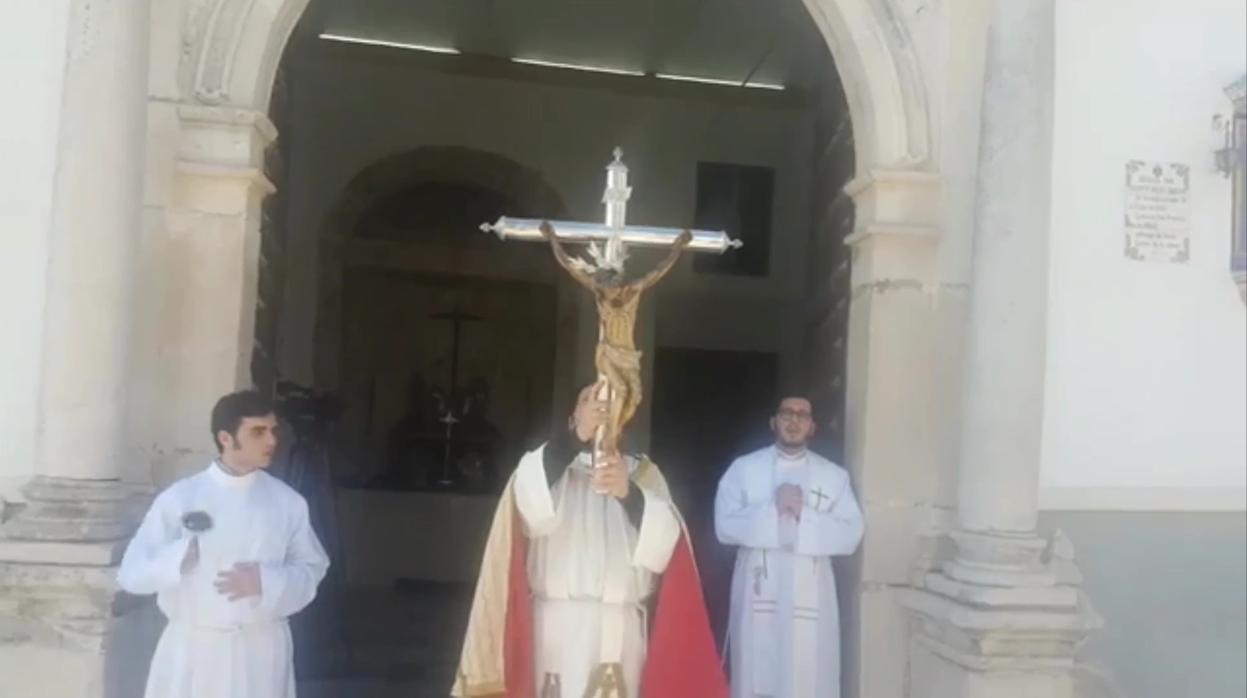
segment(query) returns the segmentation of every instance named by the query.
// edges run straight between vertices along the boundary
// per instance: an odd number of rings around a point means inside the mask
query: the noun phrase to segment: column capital
[[[251,110],[225,106],[210,106],[183,104],[177,108],[180,131],[177,153],[174,207],[214,214],[237,215],[276,190],[264,172],[265,153],[277,136],[276,128],[265,114]]]
[[[855,296],[863,289],[880,288],[886,291],[905,286],[924,292],[933,282],[936,253],[941,239],[942,179],[938,174],[924,171],[876,169],[859,176],[846,185],[844,191],[855,202],[855,230],[843,240],[854,252],[851,286]]]
[[[209,106],[194,104],[181,104],[176,108],[182,132],[178,152],[179,161],[230,166],[262,167],[266,150],[277,138],[277,129],[265,113],[248,109],[225,106]]]
[[[942,221],[942,198],[943,179],[939,173],[915,170],[874,169],[853,178],[844,188],[845,193],[855,202],[856,212],[854,232],[845,239],[846,244],[853,245],[875,234],[930,235],[937,238]]]

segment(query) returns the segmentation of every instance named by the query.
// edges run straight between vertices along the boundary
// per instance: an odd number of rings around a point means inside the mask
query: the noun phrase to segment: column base
[[[117,481],[78,481],[38,476],[23,489],[28,501],[11,520],[0,526],[0,629],[0,672],[19,695],[34,697],[136,695],[130,679],[144,674],[145,664],[140,655],[154,647],[157,614],[133,612],[153,606],[149,601],[121,593],[115,582],[116,569],[137,517],[135,491]],[[125,685],[127,693],[117,694],[112,689]]]
[[[148,664],[162,625],[152,597],[134,597],[120,592],[115,583],[116,566],[124,550],[125,541],[76,542],[0,539],[0,633],[0,674],[4,688],[26,698],[99,698],[142,695]]]
[[[116,480],[76,480],[43,476],[36,476],[22,490],[28,501],[12,520],[0,527],[0,539],[39,541],[96,542],[120,540],[132,535],[137,519],[135,490]]]
[[[919,584],[902,595],[902,603],[911,614],[910,679],[912,698],[1073,698],[1077,652],[1089,634],[1103,624],[1078,587],[1080,579],[1072,560],[1072,547],[1061,535],[1048,542],[1033,535],[1005,535],[959,532],[952,535],[959,551],[940,571],[926,574]]]
[[[0,586],[6,593],[0,607],[0,620],[17,625],[28,640],[37,644],[50,641],[88,647],[98,644],[110,619],[116,615],[115,570],[137,517],[135,490],[115,480],[74,480],[37,476],[22,489],[28,500],[15,517],[0,526]]]

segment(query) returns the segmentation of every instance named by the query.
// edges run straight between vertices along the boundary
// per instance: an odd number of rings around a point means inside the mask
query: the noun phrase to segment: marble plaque
[[[1189,202],[1190,168],[1183,164],[1130,160],[1126,164],[1124,221],[1125,229],[1125,257],[1135,260],[1168,263],[1186,263],[1190,258],[1190,209]]]

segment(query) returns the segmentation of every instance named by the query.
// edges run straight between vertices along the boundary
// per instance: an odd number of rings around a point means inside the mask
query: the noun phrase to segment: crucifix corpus
[[[625,225],[626,209],[631,192],[628,182],[628,169],[621,160],[622,151],[616,147],[613,160],[607,167],[607,183],[604,194],[605,220],[603,224],[501,217],[497,222],[481,224],[482,231],[495,233],[504,240],[548,241],[557,262],[580,284],[594,295],[599,319],[599,337],[595,353],[598,391],[597,398],[609,404],[609,420],[596,434],[594,451],[595,463],[603,454],[618,454],[623,429],[635,414],[643,395],[640,368],[641,352],[635,347],[634,328],[640,297],[672,269],[684,250],[719,253],[742,246],[740,241],[730,239],[725,232]],[[666,258],[647,274],[630,279],[624,274],[629,246],[662,247],[670,250]],[[590,260],[568,254],[566,243],[586,244]]]

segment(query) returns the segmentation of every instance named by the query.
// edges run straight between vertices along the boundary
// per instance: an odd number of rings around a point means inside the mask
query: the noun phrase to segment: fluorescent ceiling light
[[[732,80],[663,73],[656,73],[655,77],[667,80],[724,86],[741,87],[781,91],[785,89],[784,85],[756,82],[747,82],[742,84],[741,82]]]
[[[509,60],[515,63],[544,67],[619,75],[632,76],[644,76],[644,72],[616,68],[565,63],[528,58],[513,57]]]
[[[319,38],[325,40],[361,45],[376,46],[433,53],[444,54],[459,54],[460,50],[450,47],[443,47],[393,41],[327,33],[320,33]]]

